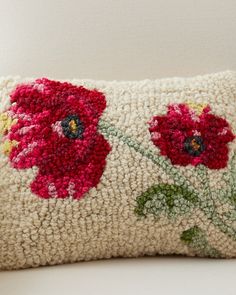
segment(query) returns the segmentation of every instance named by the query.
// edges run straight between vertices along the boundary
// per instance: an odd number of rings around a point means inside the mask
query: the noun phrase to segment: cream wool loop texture
[[[133,257],[171,254],[217,258],[236,258],[236,72],[227,71],[219,73],[187,78],[171,78],[156,80],[130,81],[104,81],[84,80],[56,81],[50,78],[39,78],[1,77],[0,82],[0,269],[17,269],[116,257]]]

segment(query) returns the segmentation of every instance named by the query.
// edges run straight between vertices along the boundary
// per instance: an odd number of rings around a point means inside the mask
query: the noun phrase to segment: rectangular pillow
[[[166,254],[213,257],[236,257],[236,82],[236,73],[228,71],[220,73],[189,78],[178,78],[154,80],[112,82],[85,80],[57,81],[45,78],[33,79],[14,77],[0,78],[0,130],[1,136],[0,151],[0,269],[25,268],[103,258]]]

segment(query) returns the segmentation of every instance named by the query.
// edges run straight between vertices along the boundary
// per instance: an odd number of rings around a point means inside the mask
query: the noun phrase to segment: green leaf
[[[165,212],[169,217],[173,217],[180,214],[181,215],[185,214],[191,210],[194,206],[194,205],[198,200],[196,197],[196,195],[182,187],[181,186],[165,184],[158,184],[160,185],[155,185],[151,187],[145,192],[138,197],[137,198],[137,205],[135,209],[135,213],[141,216],[145,216],[149,214],[152,214],[158,217],[161,213]]]
[[[189,229],[184,231],[181,235],[181,240],[185,242],[186,244],[191,245],[194,241],[195,238],[201,235],[202,232],[200,228],[196,226],[193,227]]]
[[[229,198],[231,202],[235,207],[236,203],[236,194],[232,194],[234,195],[230,195]]]
[[[207,257],[212,257],[217,258],[222,257],[222,254],[208,243],[207,238],[203,230],[198,227],[199,226],[195,226],[185,231],[181,234],[181,235],[180,239],[191,248],[195,251],[197,255]]]

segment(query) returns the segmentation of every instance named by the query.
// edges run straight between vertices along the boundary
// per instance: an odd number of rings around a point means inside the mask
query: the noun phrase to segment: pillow
[[[66,82],[43,78],[36,79],[2,78],[0,82],[1,111],[0,120],[1,143],[0,170],[0,269],[15,269],[115,257],[133,257],[147,255],[175,254],[221,258],[236,257],[236,119],[236,73],[228,71],[220,73],[189,78],[179,78],[131,82],[76,80]]]

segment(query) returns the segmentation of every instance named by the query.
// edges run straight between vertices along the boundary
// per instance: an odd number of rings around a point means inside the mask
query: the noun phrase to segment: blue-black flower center
[[[189,153],[191,155],[196,157],[200,155],[205,149],[205,146],[203,140],[201,136],[193,136],[185,139],[184,146],[185,151]]]
[[[61,121],[61,125],[62,127],[63,133],[67,138],[72,139],[82,139],[83,137],[84,128],[83,123],[82,123],[77,115],[69,115]]]

